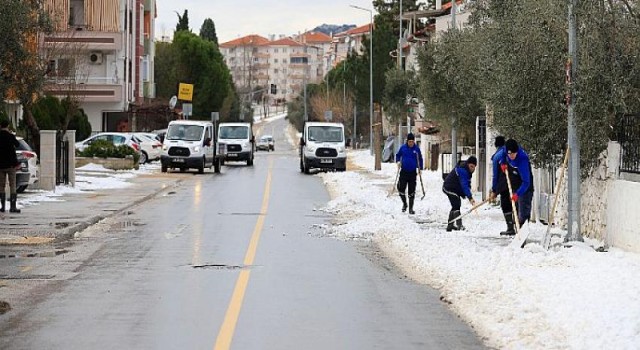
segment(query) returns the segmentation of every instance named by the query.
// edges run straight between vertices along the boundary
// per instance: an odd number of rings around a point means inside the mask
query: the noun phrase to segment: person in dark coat
[[[21,213],[17,206],[16,172],[16,171],[20,164],[17,159],[16,148],[20,146],[14,134],[9,131],[9,124],[8,120],[4,119],[0,121],[0,203],[1,205],[0,212],[5,212],[5,207],[6,195],[5,190],[7,178],[10,186],[10,212],[15,213]]]
[[[399,180],[397,186],[398,191],[403,204],[402,208],[402,212],[405,212],[407,208],[407,201],[405,191],[408,185],[409,209],[409,214],[415,214],[413,209],[415,196],[416,182],[416,173],[420,174],[423,167],[423,161],[420,149],[415,142],[415,136],[411,133],[409,133],[405,144],[401,146],[396,155],[396,160],[399,171]]]
[[[532,168],[528,154],[518,144],[516,140],[510,139],[505,142],[505,147],[500,150],[494,155],[493,164],[493,172],[494,178],[490,198],[494,200],[499,192],[501,206],[507,225],[507,230],[500,233],[502,235],[515,235],[515,225],[511,200],[515,202],[518,213],[518,217],[520,225],[524,224],[530,217],[534,189],[533,182]],[[499,173],[508,174],[512,186],[513,194],[509,195],[509,190],[506,181],[506,176],[502,176],[505,182],[499,181]]]
[[[461,218],[456,220],[454,225],[451,221],[460,215],[461,202],[461,198],[468,198],[471,204],[475,205],[471,190],[471,178],[477,166],[477,158],[471,155],[466,161],[462,162],[451,171],[445,179],[443,186],[443,191],[448,197],[452,208],[449,214],[448,223],[446,230],[448,231],[464,229]]]

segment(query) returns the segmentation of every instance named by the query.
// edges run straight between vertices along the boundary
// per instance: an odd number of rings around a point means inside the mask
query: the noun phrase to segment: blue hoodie
[[[471,198],[473,197],[471,192],[470,185],[472,174],[468,169],[467,163],[465,161],[464,163],[455,167],[448,175],[444,181],[444,185],[443,186],[447,191],[455,193],[460,196],[464,198]]]
[[[396,155],[396,162],[401,161],[401,169],[404,171],[411,171],[415,172],[418,167],[418,160],[419,162],[419,168],[423,170],[423,161],[420,149],[415,143],[413,147],[409,147],[405,142],[400,148]]]
[[[514,160],[512,160],[507,156],[505,151],[506,160],[509,166],[517,170],[522,181],[521,186],[515,191],[519,196],[523,196],[531,186],[531,169],[530,160],[527,153],[520,147]]]
[[[500,166],[502,164],[506,164],[506,158],[507,156],[506,149],[503,145],[495,152],[491,159],[492,161],[493,178],[492,179],[492,191],[495,192],[498,186],[499,175],[501,171]]]

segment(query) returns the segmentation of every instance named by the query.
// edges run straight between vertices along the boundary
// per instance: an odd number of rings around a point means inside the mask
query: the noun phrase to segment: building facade
[[[320,83],[328,70],[324,60],[330,43],[330,37],[308,32],[297,36],[291,37],[280,36],[277,40],[273,35],[269,39],[256,35],[250,35],[220,44],[220,49],[226,63],[230,70],[235,84],[240,90],[245,92],[254,91],[259,88],[267,89],[270,103],[290,101],[303,92],[305,83]]]
[[[129,111],[134,104],[142,103],[144,98],[155,98],[154,67],[154,30],[156,5],[155,0],[45,0],[45,8],[53,20],[55,31],[42,37],[42,54],[50,63],[44,92],[62,98],[73,98],[88,116],[93,131],[127,131],[131,129],[129,122]]]

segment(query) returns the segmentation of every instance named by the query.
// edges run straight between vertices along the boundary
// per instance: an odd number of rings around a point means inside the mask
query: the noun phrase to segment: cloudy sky
[[[258,34],[266,37],[270,34],[282,34],[289,35],[311,29],[324,23],[331,24],[349,24],[362,25],[369,22],[369,13],[348,7],[352,5],[372,9],[372,0],[317,0],[313,1],[299,0],[251,0],[247,1],[237,0],[157,0],[156,37],[171,36],[177,23],[176,11],[182,15],[185,9],[189,11],[189,25],[194,33],[198,33],[203,22],[206,18],[210,18],[214,21],[219,41],[224,42],[243,36],[251,34]]]

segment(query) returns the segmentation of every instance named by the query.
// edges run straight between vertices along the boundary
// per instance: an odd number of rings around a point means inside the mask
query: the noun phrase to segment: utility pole
[[[305,122],[308,121],[307,104],[307,88],[306,79],[303,80],[304,88],[304,120]]]
[[[576,106],[575,89],[575,79],[578,66],[576,16],[575,12],[576,0],[569,0],[568,12],[569,32],[568,44],[569,46],[569,61],[567,65],[567,73],[569,82],[568,129],[568,145],[570,152],[568,171],[568,232],[564,242],[573,241],[584,241],[581,234],[580,217],[580,157],[579,136],[577,131],[575,111]]]
[[[452,165],[451,163],[452,168],[456,166],[458,161],[457,154],[457,116],[455,115],[455,111],[452,111],[452,115],[451,120],[452,120],[451,139],[451,159]],[[452,0],[451,14],[452,30],[456,30],[456,19],[457,5],[456,0]]]

